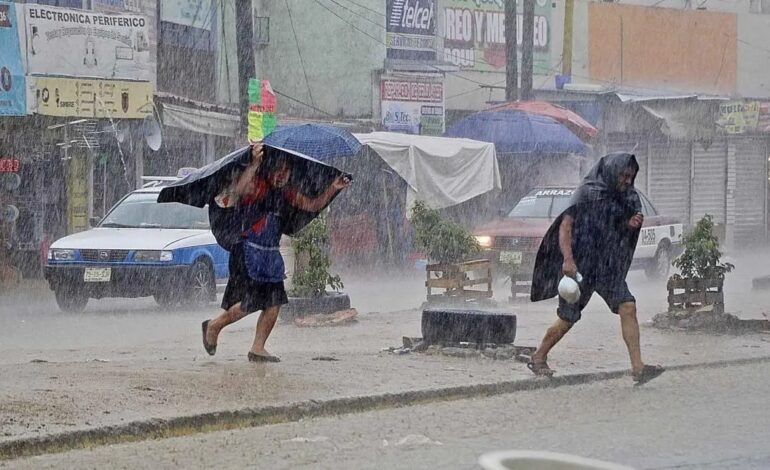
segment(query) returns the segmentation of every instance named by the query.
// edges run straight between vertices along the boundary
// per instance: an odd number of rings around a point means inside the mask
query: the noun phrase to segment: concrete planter
[[[280,318],[284,321],[292,321],[297,318],[301,318],[309,315],[322,314],[329,314],[348,309],[350,308],[350,300],[348,295],[340,292],[333,292],[323,296],[311,297],[289,297],[289,303],[281,307]]]

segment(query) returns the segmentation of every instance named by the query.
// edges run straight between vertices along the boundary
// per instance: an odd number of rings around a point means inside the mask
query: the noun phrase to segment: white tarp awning
[[[233,115],[169,103],[164,103],[162,119],[164,125],[175,127],[203,134],[217,135],[229,137],[236,136],[239,130],[240,122],[238,115]]]
[[[417,199],[436,209],[452,206],[493,190],[501,188],[500,175],[494,144],[467,139],[424,136],[385,132],[376,132],[365,134],[354,134],[359,141],[379,155],[411,188],[409,199]]]

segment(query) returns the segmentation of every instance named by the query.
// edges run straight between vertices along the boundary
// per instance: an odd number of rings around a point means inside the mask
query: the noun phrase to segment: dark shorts
[[[226,310],[240,302],[242,311],[246,313],[251,313],[271,307],[278,306],[288,303],[288,299],[283,282],[259,282],[251,278],[247,272],[242,245],[238,244],[230,253],[229,266],[229,277],[222,301],[221,307]]]
[[[594,292],[600,295],[609,307],[612,312],[617,314],[621,304],[628,302],[635,302],[635,298],[631,293],[625,280],[618,280],[614,281],[595,282],[585,281],[581,284],[581,296],[579,300],[576,304],[569,304],[559,296],[559,306],[557,312],[558,317],[567,322],[574,323],[580,320],[582,310],[586,307]]]

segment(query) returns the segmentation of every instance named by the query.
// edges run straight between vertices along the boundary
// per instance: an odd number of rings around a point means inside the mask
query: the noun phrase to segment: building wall
[[[258,78],[268,79],[278,93],[278,109],[280,113],[310,117],[371,117],[373,108],[373,81],[376,71],[382,69],[385,56],[385,0],[357,0],[354,4],[350,2],[332,2],[325,0],[255,0],[255,15],[270,17],[270,37],[268,46],[257,50],[256,61]]]
[[[636,75],[650,92],[672,93],[701,91],[734,94],[739,96],[759,98],[770,96],[770,77],[766,72],[770,67],[770,54],[767,47],[767,32],[770,28],[770,13],[757,13],[752,10],[753,1],[730,2],[710,0],[695,2],[680,0],[664,0],[652,8],[647,0],[622,0],[619,5],[579,0],[575,2],[573,56],[573,81],[579,83],[594,83],[610,85],[616,82],[612,75],[592,75],[590,67],[592,38],[590,29],[592,12],[603,11],[602,16],[621,11],[631,16],[623,23],[633,31],[636,26],[632,20],[635,14],[647,22],[657,18],[661,26],[657,33],[642,35],[633,42],[634,54],[626,53],[636,61],[645,56],[650,60],[646,50],[652,49],[660,55],[650,64],[643,61],[635,64],[643,69]],[[672,77],[672,71],[660,67],[667,61],[684,58],[689,60],[675,62],[677,74]],[[653,69],[670,79],[666,82],[645,75]],[[605,41],[604,48],[619,45],[609,37]],[[722,19],[726,13],[734,17],[734,28],[731,20]],[[734,86],[728,86],[730,74],[734,74]],[[693,9],[694,3],[704,6],[705,10]],[[634,6],[646,6],[640,14]],[[681,31],[690,31],[689,36],[683,36]],[[604,25],[596,31],[606,30],[608,26]],[[681,81],[683,76],[689,76],[690,80]],[[722,49],[726,58],[722,62]],[[715,27],[721,22],[723,28]],[[606,57],[597,59],[606,61]],[[679,26],[671,27],[675,23]]]

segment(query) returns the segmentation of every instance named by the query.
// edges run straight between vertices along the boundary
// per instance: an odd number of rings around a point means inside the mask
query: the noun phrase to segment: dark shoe
[[[554,375],[554,370],[550,369],[546,361],[538,362],[531,361],[527,363],[527,366],[535,375],[540,376],[550,377]]]
[[[204,348],[208,354],[212,356],[215,355],[217,344],[211,345],[207,340],[207,335],[208,327],[210,320],[205,320],[207,321],[202,322],[202,334],[203,344]]]
[[[650,365],[645,365],[641,372],[632,375],[636,386],[642,385],[659,376],[665,371],[665,368],[659,365],[654,366]]]
[[[275,363],[280,362],[280,358],[276,356],[265,354],[256,354],[250,351],[247,355],[249,362],[270,362]]]

